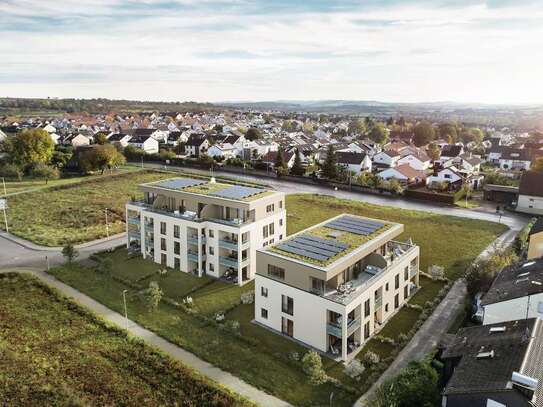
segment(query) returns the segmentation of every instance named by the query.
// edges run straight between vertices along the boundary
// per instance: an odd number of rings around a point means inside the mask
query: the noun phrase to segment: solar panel
[[[278,249],[291,253],[301,255],[315,260],[325,261],[338,254],[350,246],[346,243],[304,234],[290,239],[284,243],[277,246]]]
[[[285,243],[286,244],[281,244],[277,246],[277,248],[286,252],[287,252],[300,255],[306,257],[321,261],[325,261],[329,258],[328,257],[309,252],[305,250],[299,249],[291,246]]]
[[[348,232],[361,235],[368,235],[374,232],[384,226],[384,224],[380,222],[366,219],[361,219],[348,216],[343,216],[332,221],[327,223],[325,226],[334,229]]]
[[[349,248],[349,244],[340,241],[329,239],[322,238],[305,234],[304,235],[300,235],[299,238],[331,246],[337,247],[343,249]]]
[[[232,186],[214,192],[209,194],[210,195],[226,198],[233,199],[241,199],[264,192],[264,190],[259,188],[248,187],[242,186]]]
[[[173,189],[182,189],[188,187],[204,184],[208,181],[186,178],[178,178],[174,179],[171,179],[163,181],[153,184],[153,185],[164,188]]]
[[[321,255],[329,257],[331,257],[337,253],[337,252],[318,247],[305,244],[303,241],[297,241],[296,239],[292,239],[285,243],[290,246],[303,250],[304,250]]]

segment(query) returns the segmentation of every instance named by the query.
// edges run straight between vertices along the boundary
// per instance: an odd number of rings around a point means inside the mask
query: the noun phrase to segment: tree
[[[95,143],[101,145],[108,143],[108,140],[106,135],[102,133],[98,133],[94,138]]]
[[[29,170],[39,163],[48,163],[51,159],[54,149],[54,143],[47,131],[40,129],[27,129],[18,134],[14,137],[10,139],[7,148],[9,152],[12,162],[25,170]]]
[[[60,178],[60,172],[56,167],[42,163],[37,163],[32,170],[32,175],[37,178],[44,178],[47,184],[49,179],[56,179]]]
[[[429,143],[435,139],[435,131],[431,123],[427,121],[420,121],[414,128],[414,136],[413,141],[415,145],[419,147],[425,145]]]
[[[74,247],[72,243],[67,243],[63,248],[61,253],[68,263],[72,263],[75,258],[79,256],[79,254],[76,248]]]
[[[326,382],[327,378],[326,373],[323,368],[322,363],[321,357],[314,351],[308,351],[302,359],[302,364],[303,370],[309,378],[309,382],[314,385],[319,385]]]
[[[483,140],[483,136],[484,138],[483,132],[478,128],[468,128],[463,130],[460,134],[460,139],[465,143],[473,142],[477,144],[480,144]]]
[[[305,170],[302,165],[301,154],[298,148],[296,151],[293,165],[291,169],[290,168],[290,172],[292,175],[303,176],[305,172]]]
[[[110,170],[115,167],[124,164],[126,161],[125,157],[120,153],[117,150],[113,145],[109,144],[98,145],[83,152],[79,158],[79,167],[86,173],[99,170],[103,173],[106,168]]]
[[[7,178],[11,178],[15,179],[15,178],[20,181],[22,180],[23,173],[21,169],[21,168],[14,164],[7,163],[0,166],[0,176]]]
[[[71,151],[65,151],[58,149],[57,149],[52,153],[51,164],[53,165],[57,168],[60,169],[65,167],[66,165],[70,160],[73,154]]]
[[[446,139],[449,143],[454,143],[457,141],[458,137],[458,132],[457,128],[455,124],[448,122],[444,122],[446,123],[441,123],[438,125],[439,137]]]
[[[163,296],[163,293],[156,281],[151,281],[148,288],[145,290],[144,295],[149,311],[154,311],[158,306]]]
[[[363,119],[358,118],[353,120],[349,123],[348,129],[348,133],[351,135],[361,135],[365,133],[366,127]]]
[[[279,169],[286,170],[288,174],[288,165],[285,159],[285,156],[284,151],[282,147],[280,147],[277,152],[275,159],[274,166],[277,172],[278,171],[282,171]]]
[[[431,366],[429,361],[413,361],[395,377],[387,381],[382,385],[378,389],[371,405],[377,407],[434,407],[439,405],[440,395],[438,385],[439,376],[436,370]]]
[[[367,116],[364,120],[365,127],[367,131],[370,131],[371,129],[374,125],[374,121],[372,117]]]
[[[253,141],[261,138],[261,134],[259,129],[254,127],[250,127],[247,131],[245,135],[245,138],[248,140]]]
[[[509,249],[503,250],[498,249],[488,258],[476,262],[468,269],[465,276],[468,292],[472,297],[479,292],[486,292],[490,287],[497,273],[505,267],[510,265],[519,260],[513,250]]]
[[[435,161],[439,159],[440,157],[440,150],[439,146],[435,143],[430,143],[427,151],[429,156],[432,161]]]
[[[532,165],[532,170],[538,172],[543,172],[543,157],[537,157],[535,161],[533,167]]]
[[[332,144],[329,144],[328,148],[325,161],[322,167],[322,172],[325,177],[331,180],[337,178],[338,171],[337,164],[337,157]]]
[[[143,149],[136,147],[132,145],[129,145],[125,147],[123,152],[126,158],[130,160],[139,160],[145,153]]]
[[[373,141],[382,145],[386,144],[388,140],[389,134],[388,130],[383,123],[376,123],[372,128],[369,134],[369,138]]]

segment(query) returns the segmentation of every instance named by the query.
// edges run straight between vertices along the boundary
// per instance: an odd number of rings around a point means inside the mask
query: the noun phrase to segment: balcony
[[[374,308],[376,311],[382,307],[382,296],[379,296],[375,298],[375,303]]]
[[[342,330],[341,326],[339,326],[333,323],[329,322],[327,325],[327,334],[330,334],[338,338],[342,338]]]
[[[328,322],[327,327],[327,333],[335,336],[338,338],[342,338],[342,328],[340,323]],[[361,327],[361,321],[359,317],[350,321],[349,322],[347,328],[347,336],[349,336],[358,329]]]
[[[410,266],[409,271],[409,277],[411,278],[415,277],[418,273],[418,271],[419,271],[417,267]]]
[[[245,222],[241,219],[223,219],[213,218],[209,218],[208,221],[222,224],[230,226],[238,227],[244,224]]]
[[[127,219],[127,223],[133,225],[140,226],[141,222],[141,219],[138,217],[128,217]]]
[[[129,228],[128,233],[128,237],[139,240],[141,237],[141,232],[138,230],[130,230]]]
[[[188,238],[188,243],[190,244],[197,245],[199,244],[197,236],[191,236],[189,237]],[[204,236],[202,236],[200,240],[200,241],[202,244],[206,242],[206,237]]]
[[[232,240],[220,239],[219,242],[219,247],[222,248],[233,250],[237,250],[238,248],[238,241]]]
[[[199,261],[198,257],[199,257],[197,252],[189,251],[187,253],[188,260],[195,262],[197,262]],[[206,260],[206,255],[204,254],[202,254],[201,258],[203,262],[204,261]]]
[[[233,268],[237,270],[238,268],[238,260],[239,259],[226,256],[219,256],[219,264],[220,264],[224,266]],[[242,268],[244,265],[248,260],[247,256],[246,258],[241,259],[242,264]]]

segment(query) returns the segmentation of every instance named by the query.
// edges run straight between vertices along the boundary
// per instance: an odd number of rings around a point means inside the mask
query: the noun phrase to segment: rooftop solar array
[[[350,246],[345,243],[330,239],[326,239],[306,234],[303,234],[290,239],[278,245],[277,248],[286,252],[299,255],[320,261],[326,261],[348,248]]]
[[[171,179],[159,182],[153,185],[164,188],[173,189],[182,189],[188,187],[199,185],[207,183],[207,181],[187,178],[180,178],[176,179]]]
[[[232,186],[210,193],[209,195],[225,198],[232,199],[242,199],[264,192],[264,190],[259,188],[248,187],[242,186]]]
[[[362,219],[349,216],[343,216],[325,224],[326,227],[338,230],[366,236],[378,230],[385,225],[383,223],[366,219]]]

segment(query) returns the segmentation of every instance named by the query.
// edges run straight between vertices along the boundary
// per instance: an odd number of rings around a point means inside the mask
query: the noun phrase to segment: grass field
[[[0,278],[0,404],[16,406],[108,406],[112,405],[135,406],[163,406],[167,405],[202,406],[248,406],[253,405],[200,376],[184,366],[138,341],[128,338],[125,333],[102,322],[89,312],[28,276],[4,274]]]

